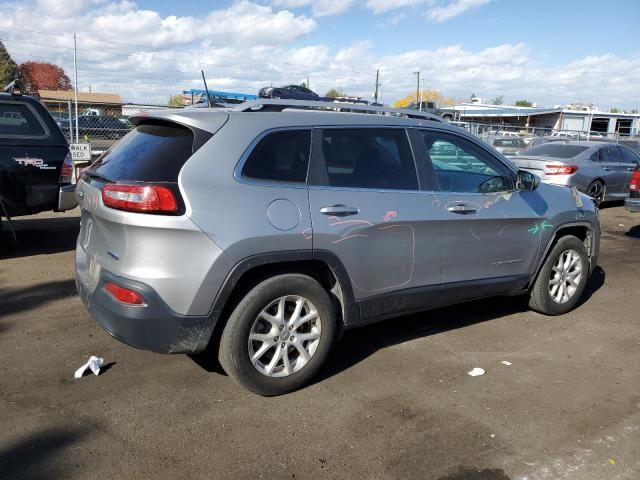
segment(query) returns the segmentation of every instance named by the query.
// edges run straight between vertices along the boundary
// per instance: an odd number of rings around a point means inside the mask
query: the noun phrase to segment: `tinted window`
[[[46,135],[46,131],[41,120],[34,111],[25,104],[17,103],[0,103],[0,137],[42,137]]]
[[[310,149],[310,130],[297,130],[271,133],[262,139],[250,154],[242,170],[242,175],[249,178],[281,182],[296,183],[306,183]]]
[[[93,164],[88,173],[94,173],[113,181],[123,180],[157,182],[176,182],[181,168],[192,153],[193,143],[193,134],[189,129],[175,124],[164,123],[162,124],[143,124],[136,127],[116,144]]]
[[[591,147],[576,145],[569,145],[555,142],[553,143],[548,143],[533,147],[525,153],[529,156],[546,156],[560,158],[572,158]]]
[[[607,145],[607,146],[600,148],[600,162],[622,162],[622,158],[618,149],[616,145]]]
[[[323,152],[330,186],[357,188],[389,189],[406,190],[418,190],[418,182],[413,159],[405,131],[401,129],[333,129],[323,131]]]
[[[631,163],[636,164],[640,163],[640,158],[636,153],[629,149],[624,147],[619,147],[620,153],[621,151],[623,161],[626,163]]]
[[[498,160],[476,144],[462,137],[442,132],[422,131],[427,153],[432,164],[439,182],[440,190],[448,192],[473,193],[485,193],[507,191],[513,188],[512,172]]]
[[[509,138],[507,139],[498,139],[494,140],[493,144],[494,146],[507,147],[521,147],[525,146],[525,144],[523,140],[518,138]]]

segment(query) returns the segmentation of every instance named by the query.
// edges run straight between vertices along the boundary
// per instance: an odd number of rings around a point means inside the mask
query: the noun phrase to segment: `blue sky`
[[[321,93],[334,85],[354,95],[370,96],[376,67],[382,71],[383,101],[391,102],[414,89],[413,70],[421,70],[427,88],[436,88],[446,96],[459,98],[474,93],[487,98],[502,94],[508,102],[524,97],[543,105],[595,100],[600,107],[619,106],[633,109],[640,99],[640,0],[599,1],[439,0],[248,0],[210,2],[154,0],[124,1],[90,0],[67,0],[62,10],[57,0],[26,0],[18,4],[1,2],[0,36],[17,60],[38,59],[58,62],[68,70],[71,65],[71,32],[79,35],[79,89],[126,90],[125,95],[139,99],[163,98],[184,88],[199,87],[199,69],[204,69],[215,88],[253,92],[263,84],[299,82],[309,76],[313,87]],[[35,41],[31,30],[39,31]]]

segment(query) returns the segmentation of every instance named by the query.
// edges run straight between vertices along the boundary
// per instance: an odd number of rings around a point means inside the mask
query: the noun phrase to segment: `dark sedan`
[[[309,100],[320,100],[319,95],[304,86],[294,85],[288,85],[281,87],[265,87],[259,90],[259,97],[263,98],[282,99]]]

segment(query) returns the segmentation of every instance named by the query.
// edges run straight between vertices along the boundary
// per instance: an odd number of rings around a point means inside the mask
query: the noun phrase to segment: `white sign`
[[[87,143],[71,143],[70,148],[73,162],[80,162],[91,161],[91,144]]]

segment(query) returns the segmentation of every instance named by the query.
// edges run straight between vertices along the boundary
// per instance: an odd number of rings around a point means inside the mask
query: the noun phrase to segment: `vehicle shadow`
[[[69,472],[63,472],[54,464],[61,450],[70,446],[86,434],[85,430],[75,429],[66,429],[50,428],[29,435],[11,444],[0,447],[0,472],[2,472],[2,478],[21,479],[26,480],[68,478]]]
[[[626,233],[625,231],[625,236],[627,236],[633,238],[640,239],[640,225],[635,225],[637,226],[631,227]]]
[[[387,347],[492,320],[529,310],[526,296],[515,296],[513,297],[494,297],[409,315],[375,323],[345,332],[343,336],[335,345],[329,359],[313,382],[318,383],[339,373],[366,359],[377,351]],[[212,338],[204,353],[189,356],[197,364],[206,371],[226,375],[218,360],[218,346],[220,333]],[[578,308],[590,299],[592,295],[604,285],[605,271],[598,265],[589,279],[584,292],[575,308]]]
[[[0,231],[0,259],[17,258],[41,254],[50,254],[74,250],[80,227],[80,216],[62,216],[43,218],[23,217],[11,220],[17,237],[17,242],[15,242],[6,220],[2,221],[2,231]]]
[[[51,301],[66,297],[75,296],[77,293],[74,279],[68,279],[37,284],[22,288],[18,288],[6,287],[0,284],[0,317],[11,315],[19,312],[36,308]]]

